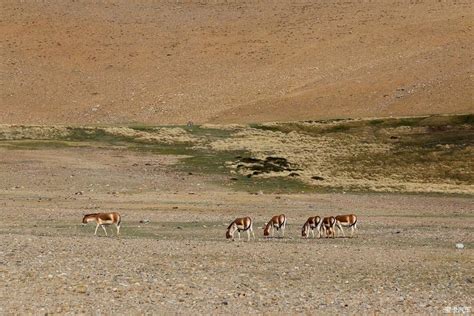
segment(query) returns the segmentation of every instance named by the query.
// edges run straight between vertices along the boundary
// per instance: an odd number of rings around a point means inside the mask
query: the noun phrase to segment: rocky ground
[[[144,154],[118,150],[65,148],[61,149],[19,150],[0,149],[0,314],[65,314],[70,313],[103,314],[180,313],[348,313],[439,313],[456,310],[466,311],[472,308],[474,244],[472,229],[474,203],[470,197],[387,194],[265,194],[240,192],[216,185],[213,178],[203,174],[172,171],[168,168],[179,157]],[[300,239],[300,227],[308,216],[353,213],[359,215],[359,230],[355,238],[317,239]],[[99,211],[119,211],[123,217],[122,235],[117,238],[109,227],[109,237],[93,236],[94,226],[81,227],[82,214]],[[248,215],[255,219],[256,240],[232,242],[224,239],[225,228],[235,217]],[[283,212],[289,217],[289,227],[285,238],[264,239],[261,227],[270,216]],[[464,249],[456,249],[455,243],[464,243]]]

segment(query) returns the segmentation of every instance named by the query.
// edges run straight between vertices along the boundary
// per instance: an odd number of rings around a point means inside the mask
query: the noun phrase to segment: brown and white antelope
[[[331,236],[332,234],[332,238],[335,238],[335,227],[336,221],[335,217],[331,216],[329,217],[324,217],[322,221],[321,230],[326,237],[327,238]]]
[[[234,240],[234,235],[237,230],[239,241],[240,239],[240,232],[243,231],[247,231],[248,237],[248,242],[250,239],[250,234],[251,232],[255,240],[255,236],[253,230],[253,223],[250,217],[245,217],[241,218],[238,218],[233,221],[228,227],[226,233],[226,238]]]
[[[268,222],[264,228],[264,236],[268,237],[270,234],[270,229],[272,232],[272,238],[274,235],[275,229],[278,230],[276,231],[281,230],[282,237],[284,237],[285,227],[286,229],[287,220],[286,216],[283,214],[279,215],[277,215],[273,216],[269,222]]]
[[[314,238],[315,238],[314,231],[316,229],[318,233],[318,238],[322,237],[321,236],[320,227],[322,222],[320,217],[318,216],[312,216],[314,217],[309,217],[305,223],[302,228],[302,237],[307,238],[309,237],[309,233],[310,229],[313,237]]]
[[[344,231],[343,231],[342,227],[346,227],[351,228],[351,236],[352,238],[354,232],[357,227],[357,216],[354,214],[350,214],[348,215],[339,215],[335,217],[336,221],[336,226],[342,233],[343,237],[345,237]]]
[[[105,227],[106,225],[110,225],[114,224],[116,225],[117,233],[117,237],[119,234],[121,222],[121,217],[119,213],[115,212],[111,212],[109,213],[99,213],[87,214],[84,216],[82,221],[83,225],[85,225],[91,222],[95,222],[96,223],[96,227],[94,235],[97,235],[97,231],[99,226],[103,227],[104,232],[107,237],[107,231]]]

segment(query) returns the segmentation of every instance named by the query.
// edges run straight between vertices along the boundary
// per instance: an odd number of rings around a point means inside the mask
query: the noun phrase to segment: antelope
[[[336,221],[335,217],[331,216],[329,217],[327,217],[323,218],[321,227],[321,231],[325,233],[326,237],[327,238],[331,236],[332,234],[332,238],[335,238],[335,228]]]
[[[307,238],[309,237],[309,231],[310,229],[313,237],[314,238],[315,238],[314,231],[314,229],[317,229],[318,233],[318,238],[322,237],[321,236],[320,225],[321,227],[321,219],[318,215],[313,217],[309,217],[305,223],[302,228],[302,237]]]
[[[226,238],[228,239],[232,238],[233,241],[234,239],[234,234],[237,230],[239,241],[240,239],[240,232],[243,231],[247,231],[248,237],[248,242],[250,239],[250,234],[251,232],[255,240],[255,236],[253,230],[253,225],[252,221],[250,217],[244,217],[242,218],[238,218],[233,221],[228,227],[226,233]]]
[[[274,235],[275,229],[280,230],[281,228],[282,237],[284,237],[284,233],[287,223],[287,219],[285,215],[281,214],[282,215],[277,215],[273,216],[269,222],[268,222],[264,228],[264,236],[269,236],[270,234],[270,228],[272,231],[272,238]]]
[[[111,213],[99,213],[87,214],[84,216],[82,222],[84,226],[90,222],[94,222],[96,223],[96,227],[94,235],[97,235],[97,231],[99,226],[103,227],[104,232],[107,237],[107,231],[105,227],[107,225],[115,224],[116,225],[117,233],[117,237],[119,234],[121,222],[121,217],[119,213],[113,212],[109,212]]]
[[[342,232],[343,237],[345,237],[344,231],[343,231],[342,227],[350,227],[351,229],[351,236],[352,238],[354,232],[357,227],[357,218],[355,214],[352,214],[348,215],[339,215],[335,217],[336,221],[336,225],[338,229]]]

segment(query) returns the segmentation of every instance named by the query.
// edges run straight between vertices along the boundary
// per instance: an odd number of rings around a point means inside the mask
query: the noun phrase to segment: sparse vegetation
[[[472,194],[474,179],[472,158],[474,150],[474,115],[455,115],[400,118],[387,118],[364,120],[336,120],[263,124],[237,128],[196,126],[150,126],[134,125],[125,128],[115,127],[12,127],[9,134],[8,127],[2,126],[0,146],[10,149],[30,149],[84,146],[97,146],[180,156],[180,160],[174,167],[181,171],[216,175],[216,181],[240,190],[273,192],[330,191],[334,190],[361,191],[453,193]]]
[[[271,124],[265,125],[254,125],[254,128],[272,132],[277,136],[279,132],[285,134],[296,133],[309,136],[316,146],[326,142],[325,146],[306,155],[307,162],[297,157],[290,157],[291,153],[280,153],[291,161],[299,160],[303,170],[310,168],[312,164],[324,167],[320,171],[324,178],[335,184],[335,178],[344,179],[346,183],[340,183],[341,187],[353,190],[435,192],[442,192],[449,187],[456,192],[456,186],[464,187],[463,192],[471,193],[474,180],[472,156],[474,148],[474,132],[473,115],[457,115],[455,116],[437,116],[406,118],[395,118],[368,120],[333,121]],[[320,180],[317,186],[329,186]],[[313,156],[317,151],[320,156]],[[308,174],[311,179],[315,178]]]

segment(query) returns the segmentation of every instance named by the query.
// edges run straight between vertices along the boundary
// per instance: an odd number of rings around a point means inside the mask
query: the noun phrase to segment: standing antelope
[[[336,225],[338,229],[342,232],[343,237],[345,237],[344,231],[343,231],[342,227],[350,227],[351,229],[351,236],[352,238],[354,232],[357,227],[357,218],[355,214],[352,214],[348,215],[339,215],[335,217],[336,221]]]
[[[322,237],[321,236],[320,228],[322,221],[321,223],[321,219],[318,215],[313,217],[309,217],[305,223],[302,228],[302,237],[307,238],[309,237],[309,231],[310,229],[313,237],[314,238],[315,238],[314,231],[314,229],[316,229],[318,233],[318,238]]]
[[[282,237],[284,237],[284,232],[286,227],[287,221],[286,215],[282,214],[281,215],[277,215],[273,216],[269,222],[268,222],[264,228],[264,236],[269,236],[270,234],[270,228],[272,231],[272,238],[274,235],[275,229],[280,230],[281,228]]]
[[[97,224],[96,227],[94,235],[97,235],[97,231],[99,226],[103,227],[104,232],[107,237],[107,232],[105,226],[106,225],[116,224],[117,233],[117,237],[119,234],[121,222],[121,217],[119,213],[113,212],[109,212],[111,213],[99,213],[87,214],[84,216],[82,221],[83,225],[85,225],[90,222],[94,222]]]
[[[255,236],[253,230],[253,225],[252,221],[250,217],[244,217],[242,218],[238,218],[233,221],[228,227],[226,233],[226,238],[228,239],[232,238],[233,241],[234,239],[234,234],[237,230],[239,241],[240,239],[240,232],[243,231],[247,231],[248,237],[248,242],[250,239],[250,234],[251,232],[255,240]]]
[[[321,227],[321,231],[326,235],[326,238],[330,237],[332,234],[332,238],[335,238],[335,228],[336,221],[335,217],[331,216],[329,217],[327,217],[323,218]]]

